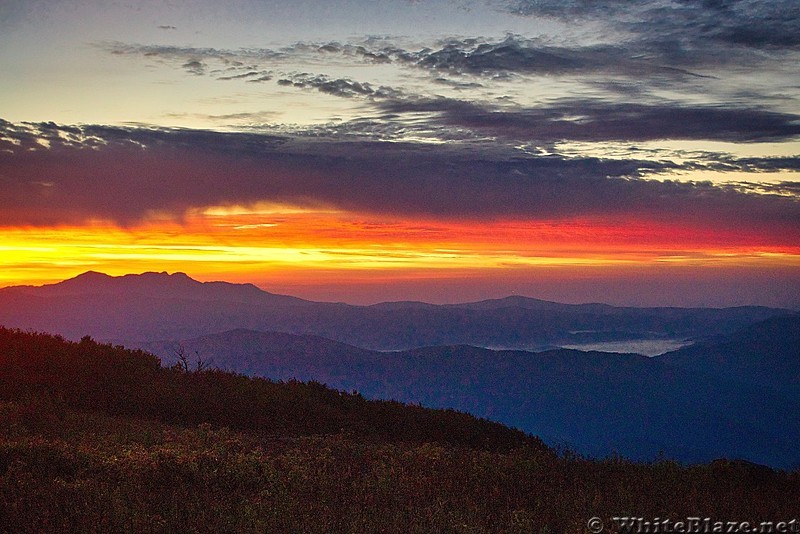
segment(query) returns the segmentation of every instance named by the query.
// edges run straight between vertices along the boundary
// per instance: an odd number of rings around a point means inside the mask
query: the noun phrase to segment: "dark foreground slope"
[[[800,378],[800,316],[775,318],[727,336],[657,358],[636,355],[558,350],[536,353],[520,351],[496,351],[461,345],[383,353],[364,350],[317,337],[236,330],[184,341],[182,348],[223,368],[252,375],[281,379],[317,380],[337,389],[357,390],[369,398],[401,400],[439,408],[452,408],[507,424],[539,436],[552,444],[566,444],[585,454],[602,456],[616,453],[642,461],[662,455],[688,462],[705,462],[721,457],[744,459],[784,469],[800,465],[800,399],[797,395]],[[149,348],[168,358],[177,344],[151,344]]]
[[[313,384],[275,383],[216,372],[191,372],[162,368],[146,353],[99,345],[89,340],[73,344],[50,336],[0,329],[0,532],[585,532],[587,519],[598,515],[612,531],[611,517],[631,514],[675,520],[696,517],[753,522],[791,520],[800,501],[800,472],[779,472],[747,463],[720,461],[686,468],[668,461],[636,465],[622,460],[592,461],[554,453],[533,437],[461,414],[364,400]]]
[[[545,448],[540,440],[498,424],[449,410],[433,410],[386,401],[368,401],[360,395],[332,390],[316,382],[276,382],[261,378],[251,378],[214,369],[190,372],[178,366],[163,368],[157,357],[150,354],[97,343],[88,338],[76,343],[45,334],[28,333],[0,328],[0,399],[45,398],[54,399],[68,407],[83,410],[98,410],[113,416],[132,416],[185,425],[209,423],[281,437],[348,432],[360,437],[393,442],[398,441],[437,442],[496,450],[502,450],[524,445]]]

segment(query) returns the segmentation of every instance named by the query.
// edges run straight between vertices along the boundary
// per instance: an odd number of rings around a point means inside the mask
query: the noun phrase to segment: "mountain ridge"
[[[643,339],[693,339],[731,332],[740,327],[776,315],[785,314],[786,310],[759,307],[733,308],[621,308],[600,304],[577,305],[556,303],[516,296],[459,305],[442,305],[405,302],[366,306],[308,301],[294,297],[269,293],[251,284],[233,284],[226,282],[198,282],[184,274],[148,273],[116,277],[90,272],[60,283],[41,286],[16,286],[0,289],[0,324],[57,333],[75,340],[87,334],[101,340],[140,342],[189,338],[238,328],[315,335],[371,350],[403,350],[417,347],[456,344],[538,350],[552,346]]]
[[[778,392],[790,398],[800,398],[800,313],[768,319],[748,326],[728,336],[717,336],[713,339],[654,357],[669,365],[711,376],[721,377],[731,381]]]
[[[565,444],[584,454],[601,456],[616,453],[639,460],[652,460],[661,454],[687,462],[707,462],[718,457],[739,458],[784,468],[800,465],[800,456],[793,445],[800,437],[800,422],[792,415],[800,412],[800,404],[788,389],[764,387],[754,378],[748,381],[748,367],[718,375],[671,363],[669,358],[563,349],[535,353],[511,350],[493,350],[466,345],[426,347],[388,353],[365,350],[317,337],[254,331],[240,329],[183,341],[183,348],[227,370],[279,380],[315,380],[340,390],[357,390],[369,398],[398,400],[438,408],[452,408],[488,418],[539,436],[552,445]],[[775,323],[789,322],[796,331],[800,326],[798,315],[768,320],[702,346],[709,350],[734,345],[759,361],[758,346],[776,339]],[[791,381],[791,376],[779,365],[773,367],[772,381]],[[169,356],[170,345],[141,345],[144,349]],[[791,333],[779,347],[798,348]],[[685,348],[674,354],[696,354],[696,348]],[[747,337],[749,331],[761,334]]]
[[[721,310],[747,309],[778,310],[787,313],[798,313],[794,310],[756,305],[741,305],[720,307],[674,306],[618,306],[600,302],[566,303],[521,295],[517,295],[445,304],[438,304],[421,301],[387,301],[365,305],[349,304],[342,302],[315,301],[289,295],[274,293],[263,289],[251,283],[237,283],[220,280],[201,282],[181,271],[148,271],[115,276],[92,270],[88,270],[73,277],[57,282],[39,285],[13,285],[0,288],[0,292],[11,291],[42,292],[59,296],[66,295],[98,293],[98,285],[104,290],[126,288],[135,288],[150,293],[156,290],[168,288],[175,290],[181,287],[204,288],[224,288],[234,290],[244,290],[261,293],[266,296],[283,298],[304,303],[342,305],[364,308],[401,307],[424,307],[477,309],[491,310],[507,308],[539,309],[558,308],[576,308],[598,310]]]
[[[129,274],[114,276],[90,270],[68,279],[56,283],[37,286],[24,285],[1,288],[0,291],[16,291],[54,297],[104,294],[153,296],[158,297],[167,295],[194,300],[217,300],[240,301],[245,303],[262,302],[267,301],[284,305],[311,302],[292,296],[275,294],[265,291],[251,283],[234,283],[223,281],[200,282],[179,271],[174,273],[149,271],[138,274]]]

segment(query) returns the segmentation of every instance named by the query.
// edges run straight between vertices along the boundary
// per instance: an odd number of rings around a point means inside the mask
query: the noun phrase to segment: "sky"
[[[265,290],[308,298],[364,304],[393,300],[459,302],[517,294],[566,302],[596,302],[640,306],[728,306],[753,304],[800,308],[800,3],[795,1],[707,0],[349,0],[345,1],[201,0],[0,0],[0,286],[51,283],[91,270],[117,275],[149,271],[185,272],[196,279],[255,283]]]

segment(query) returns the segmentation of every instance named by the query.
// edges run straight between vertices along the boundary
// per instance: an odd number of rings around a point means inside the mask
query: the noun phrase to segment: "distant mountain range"
[[[0,289],[0,324],[58,333],[74,340],[88,334],[100,340],[123,342],[144,342],[185,339],[239,328],[319,336],[367,349],[380,350],[402,350],[428,346],[466,344],[482,347],[537,350],[574,344],[630,340],[697,339],[725,333],[789,311],[761,307],[711,308],[627,308],[596,304],[568,305],[521,297],[516,297],[453,305],[437,305],[414,302],[389,303],[367,306],[314,302],[265,292],[252,285],[221,282],[198,282],[184,274],[150,273],[113,277],[92,271],[63,282],[39,287],[19,286]]]
[[[410,302],[360,306],[315,302],[267,293],[251,285],[197,282],[182,274],[151,273],[115,278],[92,272],[58,284],[40,287],[14,287],[0,290],[0,324],[59,333],[74,339],[86,334],[153,351],[169,364],[179,352],[223,369],[275,379],[317,380],[338,389],[359,391],[368,398],[394,399],[434,407],[454,408],[513,426],[584,454],[602,456],[614,453],[640,460],[664,456],[690,462],[734,457],[782,468],[800,466],[800,316],[788,310],[751,307],[721,309],[619,308],[601,304],[569,305],[518,297],[447,306]],[[523,350],[489,350],[483,347],[545,348],[567,343],[692,337],[694,344],[657,357],[557,349],[535,353]]]

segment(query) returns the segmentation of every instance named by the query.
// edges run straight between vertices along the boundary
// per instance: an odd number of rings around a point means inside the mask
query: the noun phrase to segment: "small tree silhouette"
[[[192,369],[185,348],[182,343],[178,343],[176,349],[173,349],[177,359],[174,367],[184,372],[189,373],[189,372],[200,373],[209,369],[210,367],[210,361],[203,359],[197,350],[193,351],[196,357],[194,369]]]

